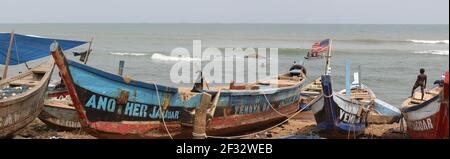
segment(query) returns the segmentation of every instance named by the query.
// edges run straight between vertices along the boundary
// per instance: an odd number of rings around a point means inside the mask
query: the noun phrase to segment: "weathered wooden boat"
[[[256,129],[261,129],[270,127],[278,122],[286,119],[299,110],[301,95],[301,89],[305,80],[305,74],[293,75],[289,73],[280,75],[275,79],[240,85],[230,85],[230,87],[212,87],[202,91],[214,96],[214,98],[218,98],[217,104],[208,109],[208,120],[205,132],[209,138],[219,137],[223,137],[240,134]],[[188,127],[193,126],[195,112],[192,112],[183,117],[182,121],[184,126]],[[313,92],[308,92],[311,96]],[[313,94],[317,96],[321,94]]]
[[[421,92],[415,92],[413,97],[411,97],[405,100],[402,105],[402,112],[403,112],[407,127],[407,132],[410,137],[416,139],[430,139],[449,138],[449,115],[448,100],[449,96],[448,91],[449,91],[448,82],[448,70],[445,75],[444,86],[437,85],[433,88],[425,92],[424,99],[420,100],[421,96]]]
[[[66,59],[55,43],[52,53],[72,100],[81,120],[81,124],[90,134],[102,138],[185,138],[192,135],[192,123],[195,113],[195,109],[201,104],[202,93],[194,93],[181,89],[164,86],[153,83],[145,83],[101,71]],[[212,109],[208,109],[212,117],[207,128],[207,135],[221,135],[240,132],[283,119],[298,110],[298,102],[300,98],[300,89],[303,84],[304,78],[297,76],[292,77],[287,74],[273,80],[248,84],[241,86],[234,85],[229,88],[215,88],[203,91],[214,96],[221,94],[215,98],[218,104]]]
[[[180,138],[184,136],[180,122],[180,117],[184,113],[194,110],[200,102],[201,98],[201,94],[185,94],[176,88],[164,86],[154,83],[145,83],[109,73],[72,61],[66,59],[60,48],[58,43],[54,43],[51,48],[51,53],[60,72],[73,104],[79,117],[81,126],[89,133],[94,136],[102,138]]]
[[[68,130],[81,129],[80,119],[79,118],[75,108],[73,107],[72,102],[67,90],[66,91],[60,90],[49,90],[47,93],[47,98],[44,102],[44,107],[42,111],[38,117],[41,121],[50,126],[59,129],[64,130]]]
[[[321,81],[320,77],[315,80],[301,89],[301,96],[299,108],[305,110],[305,111],[310,110],[312,105],[323,105],[323,97]]]
[[[322,84],[324,95],[324,105],[314,105],[312,108],[317,124],[317,128],[322,135],[329,137],[339,137],[346,136],[350,134],[354,135],[358,135],[362,133],[366,127],[370,104],[375,98],[375,96],[371,90],[366,88],[357,88],[350,91],[355,95],[349,97],[345,95],[345,90],[338,93],[333,93],[331,79],[330,75],[327,74],[322,76]]]
[[[402,117],[402,114],[400,109],[377,98],[372,102],[374,102],[369,113],[368,118],[367,120],[368,124],[390,124],[394,123],[399,122]]]
[[[43,103],[45,94],[47,87],[48,82],[51,76],[54,65],[53,60],[47,63],[31,69],[16,76],[0,81],[0,87],[3,88],[2,92],[8,88],[17,89],[22,91],[13,96],[2,99],[0,99],[0,137],[8,137],[14,133],[27,125],[35,119],[41,111],[43,107]]]
[[[315,105],[311,108],[315,114],[315,118],[317,123],[317,128],[326,136],[339,138],[351,135],[353,136],[357,136],[363,133],[368,124],[391,124],[400,120],[401,116],[401,111],[397,108],[379,99],[377,99],[373,91],[368,87],[362,84],[358,86],[352,86],[350,90],[350,96],[346,95],[346,89],[333,93],[332,92],[331,80],[329,75],[322,75],[322,83],[324,90],[324,105]]]
[[[10,137],[16,132],[22,129],[36,118],[41,111],[43,107],[44,98],[51,75],[55,64],[51,58],[49,62],[39,65],[12,77],[6,78],[8,66],[20,64],[36,59],[48,56],[49,54],[42,48],[47,48],[54,41],[60,41],[66,50],[83,44],[85,42],[53,39],[22,35],[13,33],[9,34],[0,33],[0,53],[7,56],[0,56],[0,62],[5,65],[4,78],[0,82],[1,99],[0,100],[0,138],[5,137]],[[8,44],[9,40],[9,47],[4,44]]]

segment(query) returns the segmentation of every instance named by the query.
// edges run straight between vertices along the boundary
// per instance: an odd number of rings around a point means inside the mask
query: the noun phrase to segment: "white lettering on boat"
[[[36,108],[32,107],[24,107],[24,109],[19,109],[18,111],[6,114],[5,116],[0,116],[0,127],[10,126],[11,125],[22,120],[27,117],[31,115],[32,115],[33,111]]]
[[[354,114],[348,113],[341,109],[340,108],[340,112],[339,119],[344,122],[350,124],[357,124],[361,123],[361,118],[357,116]]]
[[[408,128],[412,128],[412,130],[417,131],[425,131],[433,129],[433,124],[431,118],[426,118],[426,119],[410,122],[408,124]]]
[[[260,102],[256,104],[250,105],[243,105],[233,106],[235,114],[243,115],[246,114],[251,114],[269,111],[273,109],[270,108],[270,104],[264,99],[263,98],[263,102]],[[297,101],[298,101],[298,96],[292,96],[288,98],[286,98],[284,99],[279,101],[279,108],[291,105]]]
[[[49,118],[48,120],[51,122],[55,123],[55,124],[64,126],[74,128],[80,128],[81,126],[81,124],[80,123],[75,121],[63,120],[56,118]]]
[[[123,115],[131,117],[136,117],[156,119],[161,118],[160,111],[158,106],[152,106],[154,107],[149,109],[149,106],[144,104],[129,102],[128,101],[124,107],[125,108],[119,107],[117,111],[118,112],[115,112],[116,104],[116,99],[103,96],[93,95],[92,95],[85,105],[86,108],[90,108],[106,112],[115,113],[119,115]],[[180,112],[175,110],[173,111],[169,110],[165,110],[164,112],[163,110],[164,118],[167,119],[178,119],[179,117]]]

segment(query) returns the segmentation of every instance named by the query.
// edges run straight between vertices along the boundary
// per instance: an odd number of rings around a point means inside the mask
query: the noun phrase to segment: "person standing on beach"
[[[423,100],[424,96],[424,90],[426,87],[427,79],[427,75],[425,73],[425,69],[421,68],[420,70],[420,74],[417,77],[417,79],[413,87],[411,94],[411,98],[413,98],[414,93],[415,89],[417,89],[420,85],[421,89],[421,94],[422,92],[421,100]]]

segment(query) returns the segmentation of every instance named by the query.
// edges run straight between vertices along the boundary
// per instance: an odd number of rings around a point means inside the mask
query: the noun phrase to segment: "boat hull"
[[[436,96],[425,102],[415,106],[407,108],[403,110],[404,117],[407,125],[407,132],[410,137],[414,139],[449,139],[449,120],[448,93],[449,89],[448,84],[448,71],[446,74],[446,78],[444,83],[444,87],[438,96]]]
[[[195,111],[200,105],[202,93],[193,93],[187,99],[178,89],[159,85],[152,83],[144,83],[98,70],[66,59],[59,49],[52,53],[79,116],[83,128],[92,135],[101,138],[185,138],[192,137],[192,122],[194,118]],[[257,127],[266,126],[266,124],[284,119],[298,110],[298,103],[302,81],[292,86],[263,90],[238,90],[222,91],[212,120],[206,128],[206,134],[211,135],[223,135],[245,131]],[[206,92],[213,95],[218,92]]]
[[[39,74],[41,77],[40,81],[33,83],[34,86],[25,92],[19,95],[6,99],[0,100],[0,138],[6,137],[10,137],[33,121],[39,114],[43,108],[44,99],[47,89],[48,84],[53,70],[54,64],[52,59],[51,62],[38,66],[44,68]],[[19,78],[27,74],[34,74],[30,76],[33,76],[37,74],[30,72],[34,69],[28,71],[11,78],[3,80],[0,83],[3,84],[7,83],[11,84],[15,82],[15,78]]]
[[[322,86],[324,94],[323,105],[316,104],[312,106],[312,110],[317,124],[316,129],[320,135],[329,138],[345,138],[357,136],[363,133],[366,127],[368,114],[364,112],[360,113],[360,110],[354,108],[359,108],[359,105],[355,105],[351,103],[346,102],[336,95],[332,93],[331,77],[328,75],[322,75]]]

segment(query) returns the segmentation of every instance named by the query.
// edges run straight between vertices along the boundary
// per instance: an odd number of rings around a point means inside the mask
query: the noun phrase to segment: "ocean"
[[[325,59],[320,59],[304,61],[304,57],[313,43],[328,38],[333,39],[331,64],[334,88],[337,92],[345,87],[345,64],[346,60],[351,60],[351,71],[356,72],[361,66],[361,81],[366,85],[372,88],[377,97],[391,104],[398,106],[408,97],[420,68],[424,68],[428,77],[427,88],[431,88],[434,81],[441,78],[442,74],[449,69],[449,25],[360,25],[330,24],[0,24],[0,32],[10,32],[13,28],[17,34],[35,35],[47,37],[88,41],[93,38],[92,53],[89,59],[88,65],[116,74],[120,60],[125,60],[124,74],[138,80],[158,83],[170,86],[192,86],[192,84],[179,84],[171,82],[169,72],[174,64],[183,60],[193,60],[177,57],[171,57],[170,54],[173,49],[181,47],[192,51],[193,40],[201,40],[203,49],[210,47],[222,48],[278,48],[278,72],[286,72],[294,61],[304,64],[308,72],[308,79],[312,80],[320,76],[324,71]],[[10,66],[9,76],[16,74],[20,71],[26,69],[24,65]],[[28,63],[32,66],[49,59],[44,58]],[[87,49],[87,44],[73,50],[80,51]],[[67,58],[77,59],[67,50]],[[53,78],[57,80],[58,74],[54,73]]]

